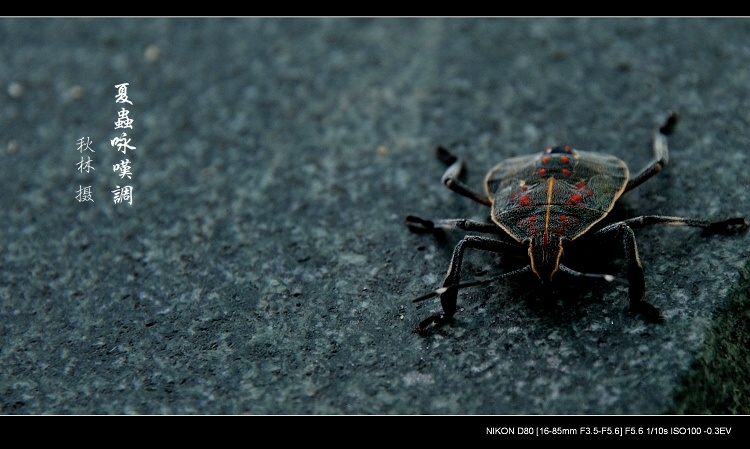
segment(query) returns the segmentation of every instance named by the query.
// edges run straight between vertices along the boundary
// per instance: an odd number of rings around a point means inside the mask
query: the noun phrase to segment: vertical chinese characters
[[[131,185],[122,186],[116,185],[116,189],[111,191],[113,195],[113,200],[115,204],[126,202],[132,206],[133,194],[133,189]],[[131,139],[127,137],[127,132],[122,132],[119,137],[115,137],[109,141],[112,147],[126,155],[128,150],[135,150],[136,146],[130,145]],[[123,107],[118,112],[118,117],[114,124],[116,129],[133,129],[133,124],[134,120],[129,117],[129,110]],[[128,178],[132,180],[132,173],[129,159],[123,159],[118,163],[113,165],[113,172],[117,173],[120,179]],[[114,101],[118,104],[133,104],[128,97],[128,90],[129,83],[123,83],[114,86],[119,90]]]
[[[81,159],[76,165],[78,172],[82,174],[86,171],[87,175],[91,170],[95,170],[91,157],[87,154],[87,159],[84,159],[83,153],[86,151],[94,153],[95,152],[91,147],[92,142],[88,136],[78,138],[77,145],[77,150],[81,155]],[[91,192],[91,185],[85,186],[79,185],[79,188],[76,192],[76,200],[79,202],[94,202]]]

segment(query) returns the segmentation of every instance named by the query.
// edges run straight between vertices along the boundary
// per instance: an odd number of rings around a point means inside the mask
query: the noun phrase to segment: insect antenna
[[[526,266],[520,269],[484,278],[477,279],[473,281],[466,282],[444,286],[413,300],[414,303],[420,302],[442,294],[450,290],[458,290],[479,285],[484,285],[504,278],[526,273],[531,271],[531,266]]]
[[[626,285],[630,285],[627,279],[619,278],[609,274],[593,273],[586,273],[574,270],[564,265],[560,264],[558,267],[561,271],[569,275],[576,277],[584,277],[594,279],[602,279],[608,282],[617,282]]]

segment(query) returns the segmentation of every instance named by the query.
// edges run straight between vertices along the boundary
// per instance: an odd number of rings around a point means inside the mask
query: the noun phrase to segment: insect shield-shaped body
[[[558,269],[562,255],[564,241],[574,240],[586,232],[608,214],[624,191],[629,177],[629,171],[625,163],[615,157],[596,153],[577,151],[568,146],[546,148],[541,155],[512,158],[498,164],[486,175],[485,186],[488,197],[492,199],[491,215],[494,222],[518,242],[528,246],[531,270],[544,282],[550,281]]]
[[[661,171],[668,161],[667,135],[671,134],[677,122],[677,114],[671,113],[661,127],[654,132],[652,148],[654,157],[651,163],[631,178],[627,165],[614,156],[574,150],[568,146],[549,147],[539,155],[511,158],[496,165],[486,176],[484,194],[471,189],[459,179],[464,169],[464,162],[438,146],[437,156],[449,166],[442,177],[443,183],[453,191],[491,208],[491,223],[462,219],[446,219],[428,220],[411,215],[406,217],[406,224],[414,232],[426,232],[441,236],[446,231],[459,230],[498,236],[467,235],[456,245],[442,287],[413,301],[418,302],[436,296],[440,297],[442,312],[428,317],[417,324],[416,331],[421,332],[432,325],[441,325],[449,321],[456,312],[457,293],[460,289],[482,284],[525,273],[534,273],[542,283],[547,283],[560,273],[568,276],[585,277],[610,281],[618,280],[629,285],[630,308],[652,322],[663,321],[660,311],[644,300],[645,280],[633,229],[655,224],[700,227],[705,235],[720,233],[728,234],[748,229],[748,224],[743,216],[718,221],[668,216],[641,216],[602,226],[599,222],[607,216],[621,196]],[[564,264],[564,247],[583,235],[592,239],[621,241],[626,263],[627,281],[609,274],[581,272]],[[484,279],[461,283],[461,266],[466,248],[507,254],[526,255],[529,263],[520,268]]]

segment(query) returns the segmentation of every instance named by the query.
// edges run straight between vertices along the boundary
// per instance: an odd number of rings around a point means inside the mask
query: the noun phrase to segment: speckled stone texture
[[[651,325],[628,311],[627,286],[596,281],[563,281],[551,297],[542,294],[532,277],[463,290],[454,322],[422,337],[411,332],[416,323],[439,308],[436,299],[414,305],[411,300],[440,286],[459,233],[443,242],[407,231],[404,216],[486,219],[487,209],[446,189],[440,182],[443,168],[431,149],[440,143],[468,160],[467,184],[479,189],[485,172],[502,158],[537,152],[547,145],[568,143],[579,149],[615,154],[636,170],[650,162],[649,133],[674,108],[683,117],[670,141],[671,161],[664,171],[622,199],[622,213],[723,218],[749,214],[750,22],[746,19],[134,19],[4,19],[0,19],[0,204],[0,414],[597,414],[750,413],[748,374],[748,235],[703,237],[697,229],[656,226],[636,231],[646,277],[646,299],[663,310],[666,323]],[[110,191],[119,180],[109,168],[123,158],[110,145],[118,109],[114,84],[130,83],[133,205],[113,204]],[[481,252],[469,252],[464,272],[467,279],[512,269],[514,262]],[[578,259],[583,266],[622,275],[622,254],[615,248],[596,247]],[[77,173],[76,139],[91,137],[95,172]],[[92,185],[93,203],[76,202],[78,185]]]

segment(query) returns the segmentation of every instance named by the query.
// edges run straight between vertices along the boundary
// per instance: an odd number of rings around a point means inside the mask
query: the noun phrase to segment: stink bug
[[[661,322],[663,318],[659,310],[644,300],[645,280],[633,229],[655,224],[699,227],[706,234],[739,232],[749,227],[744,217],[736,217],[718,221],[667,216],[642,216],[604,225],[598,223],[608,215],[620,197],[662,170],[668,161],[667,135],[671,134],[678,120],[677,113],[671,113],[663,125],[654,131],[652,144],[653,162],[631,178],[627,164],[612,155],[574,150],[569,146],[548,147],[540,155],[515,157],[499,163],[486,174],[484,194],[473,190],[459,180],[465,167],[464,162],[441,147],[437,148],[438,157],[449,166],[441,179],[449,189],[491,208],[491,223],[462,219],[426,220],[412,215],[406,216],[406,224],[413,232],[429,232],[439,236],[446,230],[461,230],[495,235],[495,238],[475,235],[465,236],[455,247],[447,273],[441,288],[414,300],[418,302],[436,296],[440,297],[442,313],[430,316],[418,323],[415,330],[421,333],[431,325],[439,326],[450,320],[456,311],[457,293],[459,289],[525,273],[534,273],[543,284],[549,284],[558,272],[568,276],[598,278],[608,281],[620,280],[611,275],[578,271],[563,264],[564,247],[588,232],[588,237],[604,240],[617,238],[621,240],[626,261],[627,281],[631,309],[653,322]],[[498,253],[528,255],[528,265],[485,279],[460,283],[463,254],[469,248]]]

